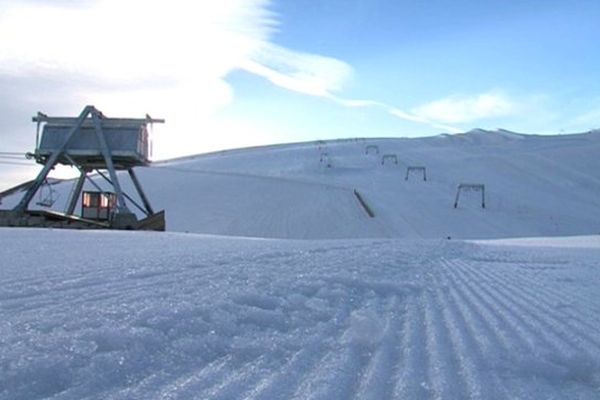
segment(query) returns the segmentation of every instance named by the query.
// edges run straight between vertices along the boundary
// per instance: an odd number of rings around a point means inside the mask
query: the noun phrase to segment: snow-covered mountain
[[[488,238],[590,234],[600,232],[600,221],[596,216],[600,210],[600,132],[559,136],[539,136],[518,134],[503,130],[493,131],[474,130],[463,134],[411,139],[361,139],[279,145],[219,152],[163,162],[139,171],[140,178],[155,208],[166,210],[167,230],[174,231],[257,237],[314,239],[331,238],[403,237],[408,238]],[[461,192],[458,208],[454,208],[457,186],[462,183],[485,184],[485,210],[481,206],[481,192]],[[62,194],[55,206],[62,209],[70,189],[70,184],[55,185]],[[375,214],[371,219],[356,199],[355,189]],[[412,171],[406,181],[407,167],[426,166],[427,181],[423,181],[421,171]],[[3,200],[8,206],[19,195]]]
[[[276,146],[210,154],[163,163],[142,172],[141,176],[156,206],[166,210],[169,230],[249,236],[287,238],[359,238],[363,237],[458,238],[484,238],[586,234],[600,232],[600,220],[593,217],[600,211],[600,132],[565,136],[528,136],[502,131],[474,131],[467,134],[414,139],[383,139],[349,140]],[[480,183],[485,185],[486,209],[481,208],[480,194],[476,192],[461,194],[457,210],[453,207],[459,183]],[[353,190],[358,191],[376,215],[370,219],[353,196]],[[409,166],[426,166],[427,182],[418,173],[413,173],[405,180]],[[367,146],[377,146],[379,154],[365,154]],[[383,155],[397,155],[398,165],[389,156],[382,166]]]

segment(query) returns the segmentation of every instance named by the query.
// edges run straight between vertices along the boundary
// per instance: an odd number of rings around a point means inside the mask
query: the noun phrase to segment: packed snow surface
[[[0,399],[551,399],[597,399],[600,395],[600,248],[515,247],[442,240],[377,239],[317,241],[244,239],[170,233],[92,232],[31,229],[0,229]]]
[[[550,137],[525,136],[505,131],[474,131],[462,135],[415,139],[377,139],[303,143],[219,152],[160,163],[137,172],[155,209],[165,209],[169,232],[78,231],[0,228],[0,399],[293,399],[297,400],[396,399],[599,399],[600,393],[600,249],[598,213],[600,206],[600,133]],[[485,209],[479,192],[462,192],[457,209],[453,205],[459,183],[485,184]],[[64,208],[72,182],[54,184],[57,211]],[[24,193],[18,191],[2,196],[2,207],[13,207]],[[427,180],[415,170],[405,177],[409,166],[426,166]],[[355,192],[375,215],[371,219]]]

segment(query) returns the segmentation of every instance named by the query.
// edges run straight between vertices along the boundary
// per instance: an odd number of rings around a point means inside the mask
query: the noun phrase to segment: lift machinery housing
[[[86,106],[78,117],[50,117],[40,112],[32,120],[37,123],[36,145],[35,152],[27,155],[43,166],[37,177],[29,183],[21,200],[12,210],[0,210],[0,226],[20,226],[95,229],[165,230],[164,210],[155,213],[133,168],[149,165],[149,148],[148,127],[154,123],[164,123],[163,119],[154,119],[149,116],[140,119],[126,118],[108,118],[93,106]],[[48,185],[48,174],[58,164],[75,167],[79,172],[63,211],[47,209],[30,209],[30,204],[37,193]],[[119,178],[124,176],[117,171],[127,171],[137,193],[138,201],[123,191]],[[108,183],[101,187],[90,177],[94,173]],[[97,190],[83,190],[86,181]],[[81,202],[81,214],[76,215],[76,206]],[[139,210],[140,218],[129,207],[134,206]],[[45,207],[51,206],[52,200],[44,199]]]

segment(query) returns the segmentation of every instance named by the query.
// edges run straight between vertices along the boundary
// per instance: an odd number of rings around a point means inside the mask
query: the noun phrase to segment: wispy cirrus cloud
[[[458,124],[469,123],[490,118],[502,117],[514,114],[520,111],[520,104],[506,95],[501,93],[493,92],[489,92],[480,94],[468,96],[455,95],[430,102],[414,108],[411,110],[412,114],[425,119],[437,121],[450,124]]]
[[[346,107],[355,108],[377,108],[395,117],[405,121],[423,124],[442,130],[449,133],[455,133],[462,132],[461,128],[439,122],[433,119],[428,118],[409,111],[403,110],[397,107],[381,102],[373,100],[355,99],[347,99],[336,96],[331,96],[332,100]]]
[[[350,65],[340,60],[325,56],[294,51],[268,43],[264,43],[262,48],[241,64],[240,68],[261,77],[282,88],[303,94],[328,99],[342,106],[349,108],[364,108],[377,109],[402,120],[428,125],[449,132],[461,132],[459,128],[441,123],[433,119],[372,99],[353,99],[345,97],[339,93],[343,91],[344,87],[354,76],[354,70]]]
[[[276,85],[289,90],[308,95],[322,97],[328,97],[332,93],[342,90],[344,86],[353,75],[353,68],[348,64],[335,58],[292,50],[270,43],[265,42],[251,56],[240,63],[239,68],[264,78]]]

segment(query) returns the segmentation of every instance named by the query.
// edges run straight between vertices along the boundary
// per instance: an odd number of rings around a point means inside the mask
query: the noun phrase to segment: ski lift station
[[[165,230],[164,210],[155,213],[133,168],[149,165],[149,146],[148,129],[151,124],[165,122],[148,116],[140,119],[108,118],[93,106],[86,106],[78,117],[52,117],[39,113],[32,121],[37,123],[36,145],[35,152],[27,155],[43,166],[37,177],[29,184],[20,202],[12,210],[0,210],[0,226],[20,226],[94,229]],[[75,180],[64,210],[51,210],[56,198],[47,174],[58,164],[74,167],[79,171],[79,177]],[[135,198],[124,192],[120,180],[125,176],[117,171],[126,171],[137,193]],[[29,209],[36,194],[40,197],[36,204],[45,209]],[[140,219],[130,207],[135,207],[143,215]],[[83,190],[86,181],[94,190]],[[105,185],[100,186],[95,180],[102,179]],[[80,201],[82,211],[75,210]]]

